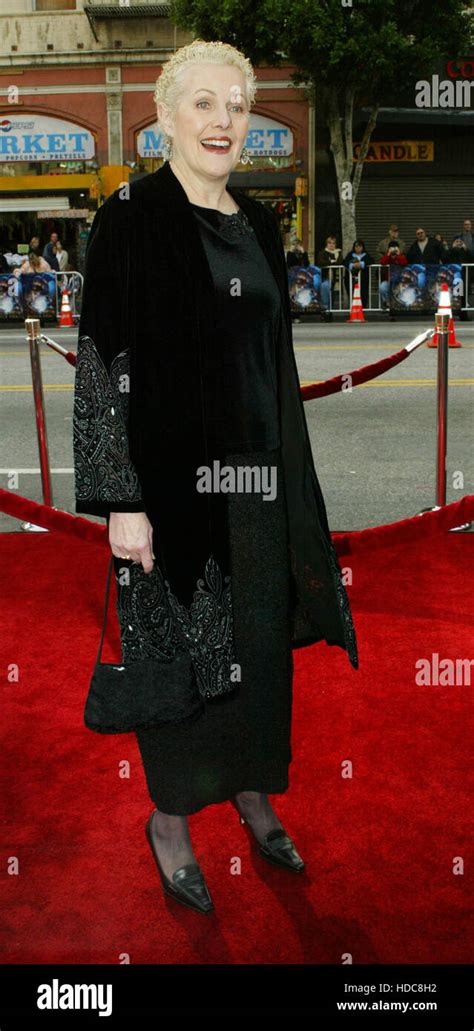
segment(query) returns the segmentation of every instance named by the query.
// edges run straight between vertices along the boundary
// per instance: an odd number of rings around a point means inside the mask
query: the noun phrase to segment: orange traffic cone
[[[359,279],[358,277],[355,283],[351,308],[350,315],[346,321],[351,322],[366,322],[364,312],[361,300]]]
[[[448,347],[462,347],[461,343],[456,339],[449,289],[447,284],[442,284],[441,288],[439,301],[438,314],[449,314],[448,335]],[[427,343],[428,347],[438,347],[438,330],[436,329],[433,337]]]
[[[60,312],[59,327],[65,327],[74,326],[71,308],[70,306],[68,293],[65,288],[62,294],[61,310]]]

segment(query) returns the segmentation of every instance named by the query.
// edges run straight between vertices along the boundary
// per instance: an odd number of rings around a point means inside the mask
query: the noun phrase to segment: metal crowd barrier
[[[83,287],[83,274],[75,270],[59,272],[54,270],[44,273],[22,273],[18,276],[13,275],[13,270],[0,274],[0,321],[13,322],[20,319],[24,321],[25,317],[40,317],[57,321],[59,317],[63,291],[67,288],[73,319],[79,319]]]
[[[352,305],[354,286],[356,281],[345,265],[335,265],[328,267],[315,266],[321,273],[321,280],[328,278],[331,285],[328,310],[332,313],[349,313]],[[461,270],[454,289],[450,288],[451,297],[454,305],[453,311],[474,311],[474,271],[474,264],[461,265]],[[380,295],[380,285],[383,280],[382,274],[387,272],[391,266],[374,263],[368,267],[368,295],[367,299],[368,303],[363,305],[364,311],[379,312],[386,310]],[[434,314],[435,309],[411,308],[407,305],[406,310],[408,314]],[[305,307],[292,304],[292,310],[294,314],[305,314]],[[428,268],[441,269],[454,263],[447,262],[437,266],[424,266]],[[460,306],[456,301],[462,296],[463,302]],[[308,315],[314,310],[312,306],[308,306]],[[302,269],[302,272],[310,272],[310,269]],[[402,270],[404,266],[396,266]]]

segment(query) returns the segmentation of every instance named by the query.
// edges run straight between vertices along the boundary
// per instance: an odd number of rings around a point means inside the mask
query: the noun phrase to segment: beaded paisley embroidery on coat
[[[207,700],[237,691],[236,684],[230,682],[231,666],[235,661],[233,650],[233,632],[231,582],[230,575],[223,579],[221,569],[212,555],[206,563],[204,579],[199,579],[189,610],[181,604],[171,591],[167,582],[168,595],[176,620],[187,643],[197,677],[200,692]]]
[[[141,489],[137,475],[129,456],[127,427],[129,404],[129,361],[128,348],[114,357],[108,373],[94,342],[89,336],[82,336],[79,340],[77,353],[73,423],[73,444],[75,460],[76,496],[79,501],[128,502],[141,500]]]
[[[159,568],[155,563],[150,573],[145,573],[142,564],[114,557],[114,564],[117,592],[116,606],[121,630],[122,661],[130,662],[145,658],[152,658],[164,662],[173,660],[180,643],[173,614],[168,602],[164,582]]]
[[[142,565],[116,558],[114,563],[117,587],[117,608],[122,646],[122,661],[127,662],[147,657],[154,658],[165,662],[173,659],[178,648],[186,648],[191,658],[201,696],[209,700],[235,693],[236,685],[230,681],[231,666],[234,662],[231,593],[230,577],[225,577],[225,586],[219,565],[211,555],[206,564],[204,580],[200,578],[189,610],[179,602],[156,563],[150,573],[145,574]]]
[[[330,567],[336,592],[338,605],[340,612],[347,652],[353,668],[358,669],[358,654],[354,623],[352,618],[349,600],[344,584],[342,582],[342,575],[334,545],[332,541],[328,541],[328,554],[330,561]]]

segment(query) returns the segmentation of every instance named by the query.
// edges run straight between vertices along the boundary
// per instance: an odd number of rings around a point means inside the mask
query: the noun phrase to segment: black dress
[[[213,457],[233,470],[249,465],[263,471],[259,490],[229,492],[226,496],[229,537],[235,655],[241,671],[238,695],[216,704],[206,704],[204,713],[194,723],[142,729],[136,732],[150,796],[159,810],[171,814],[191,814],[210,804],[223,802],[244,789],[274,794],[288,789],[288,768],[292,757],[290,739],[291,730],[293,665],[290,624],[290,578],[287,519],[280,437],[275,351],[282,305],[277,285],[251,226],[242,210],[232,215],[192,204],[214,281],[220,358],[217,362],[215,345],[205,355],[208,390],[206,402],[213,431]],[[232,384],[231,403],[226,389],[226,405],[221,404],[223,380]],[[235,446],[244,439],[248,442],[245,449]],[[212,656],[209,652],[209,675],[212,675]],[[116,570],[124,560],[115,559]],[[159,525],[153,530],[159,540]]]

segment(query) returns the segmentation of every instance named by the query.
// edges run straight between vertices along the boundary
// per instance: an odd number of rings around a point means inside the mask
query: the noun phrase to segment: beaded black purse
[[[192,722],[200,716],[205,706],[197,685],[191,656],[185,646],[175,639],[173,649],[168,658],[161,660],[151,657],[145,657],[130,661],[111,663],[100,662],[107,618],[110,581],[113,564],[112,554],[108,571],[102,630],[98,653],[86,700],[84,712],[84,723],[88,729],[105,734],[129,733],[141,728],[174,723]],[[155,566],[161,588],[159,602],[169,611],[169,603],[160,574]]]

